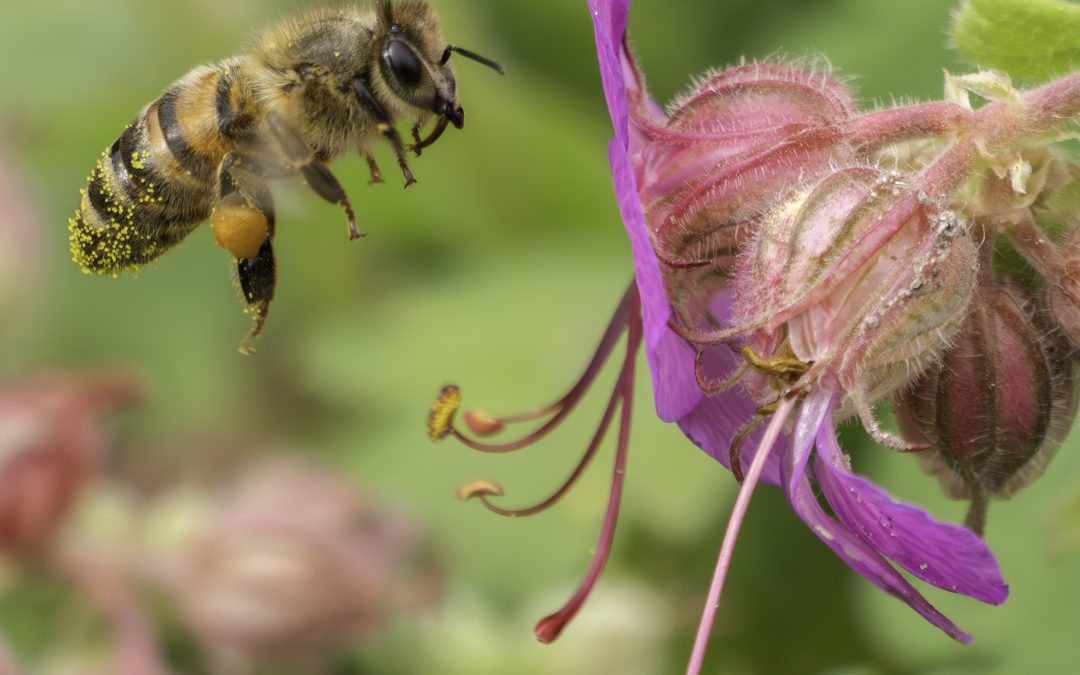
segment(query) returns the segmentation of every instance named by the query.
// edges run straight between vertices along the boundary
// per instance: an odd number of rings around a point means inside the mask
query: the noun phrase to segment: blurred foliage
[[[1071,71],[1080,63],[1080,5],[1063,0],[966,0],[953,19],[952,38],[958,51],[980,67],[1005,71],[1017,79],[1040,82]]]
[[[235,348],[249,326],[230,282],[230,263],[206,229],[134,277],[86,278],[68,259],[66,223],[94,160],[144,104],[192,67],[233,54],[254,29],[307,3],[266,0],[170,2],[43,0],[0,8],[0,134],[42,215],[44,246],[36,304],[0,340],[0,374],[10,377],[50,365],[73,369],[122,364],[143,374],[153,397],[138,413],[125,416],[113,467],[151,486],[167,478],[204,477],[268,447],[306,449],[408,511],[434,533],[452,575],[448,603],[435,616],[402,620],[380,644],[342,661],[339,673],[585,673],[645,662],[656,672],[675,672],[684,665],[733,491],[732,477],[652,415],[647,375],[641,375],[623,513],[602,591],[617,596],[611,605],[599,595],[557,644],[541,647],[531,635],[531,622],[559,605],[584,571],[603,515],[608,455],[561,506],[535,518],[507,520],[452,500],[453,487],[480,475],[507,486],[507,504],[529,501],[555,487],[584,447],[603,406],[598,395],[541,447],[518,457],[479,456],[451,442],[432,446],[424,436],[424,415],[440,384],[462,384],[466,403],[500,413],[529,408],[557,397],[583,367],[630,275],[629,253],[612,197],[605,150],[610,131],[596,72],[591,27],[584,0],[446,0],[436,3],[449,39],[505,63],[505,78],[462,59],[458,85],[469,122],[411,163],[420,183],[403,192],[395,182],[369,187],[363,161],[345,158],[332,167],[353,198],[367,239],[349,243],[340,211],[296,184],[277,187],[279,288],[257,356],[245,358]],[[1044,478],[1010,502],[991,507],[989,537],[1014,594],[1000,609],[932,591],[929,598],[978,639],[972,647],[957,645],[847,569],[798,522],[775,489],[760,491],[744,529],[706,666],[713,673],[970,673],[1065,672],[1075,660],[1080,588],[1080,556],[1052,556],[1054,509],[1077,490],[1080,465],[1074,436]],[[631,35],[655,98],[666,101],[707,68],[770,55],[824,53],[843,76],[852,76],[861,103],[940,96],[942,69],[963,70],[944,45],[950,5],[939,0],[729,0],[638,0],[631,11]],[[890,453],[849,432],[856,467],[903,496],[955,522],[965,506],[946,501],[910,458]],[[0,600],[0,624],[18,652],[32,657],[50,648],[49,618],[58,610],[53,590],[45,583],[6,590]],[[380,163],[394,165],[384,147]]]

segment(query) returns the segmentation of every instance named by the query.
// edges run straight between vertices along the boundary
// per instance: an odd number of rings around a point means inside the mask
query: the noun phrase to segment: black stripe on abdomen
[[[177,164],[181,169],[188,172],[198,180],[205,183],[211,180],[216,169],[213,162],[196,152],[185,137],[182,127],[177,115],[177,102],[180,95],[179,87],[174,87],[161,96],[158,102],[157,110],[158,120],[168,148],[172,153]]]

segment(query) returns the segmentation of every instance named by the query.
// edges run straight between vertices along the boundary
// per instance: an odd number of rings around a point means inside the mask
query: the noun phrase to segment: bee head
[[[457,99],[455,76],[449,58],[455,52],[484,64],[502,73],[502,66],[470,51],[451,45],[445,44],[432,11],[426,4],[412,0],[403,3],[395,9],[389,0],[382,0],[379,5],[381,22],[385,28],[379,49],[378,64],[382,77],[393,94],[411,106],[445,119],[459,129],[464,125],[464,111]]]

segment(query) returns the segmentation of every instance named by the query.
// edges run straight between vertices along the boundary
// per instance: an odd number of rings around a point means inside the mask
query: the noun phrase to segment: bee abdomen
[[[70,242],[73,259],[86,273],[115,273],[134,269],[176,245],[209,215],[216,195],[216,172],[224,156],[235,147],[236,137],[251,132],[251,120],[230,94],[236,86],[229,63],[194,70],[146,107],[112,146],[103,152],[89,178],[79,209],[69,221]]]

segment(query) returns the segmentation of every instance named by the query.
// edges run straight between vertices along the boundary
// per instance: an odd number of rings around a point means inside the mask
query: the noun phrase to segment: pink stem
[[[944,137],[957,132],[965,125],[970,123],[973,117],[972,111],[954,103],[941,101],[904,106],[867,113],[854,118],[845,125],[844,136],[862,153],[871,152],[889,144],[912,138],[927,137]]]
[[[1039,131],[1074,118],[1080,115],[1080,73],[1074,73],[1024,93],[1024,100],[1028,110],[1027,120],[1033,130]]]
[[[734,547],[753,493],[781,430],[794,407],[797,398],[787,395],[780,403],[763,435],[760,445],[739,492],[729,520],[696,636],[690,660],[686,671],[686,675],[699,675],[706,649],[728,570],[730,566]]]

